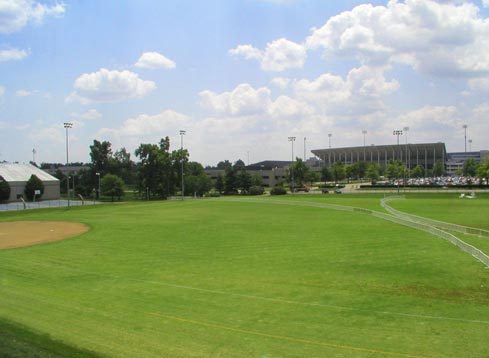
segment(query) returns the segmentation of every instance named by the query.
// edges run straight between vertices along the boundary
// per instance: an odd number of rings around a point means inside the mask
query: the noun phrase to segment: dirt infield
[[[14,248],[33,245],[65,239],[88,231],[89,227],[81,223],[61,222],[29,221],[18,221],[16,222],[0,222],[0,249]]]

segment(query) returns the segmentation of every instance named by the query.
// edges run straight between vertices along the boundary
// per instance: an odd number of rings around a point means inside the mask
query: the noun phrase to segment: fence
[[[381,206],[389,212],[395,216],[400,217],[416,222],[432,226],[439,228],[467,234],[475,235],[480,237],[489,238],[489,231],[478,228],[471,227],[459,225],[427,218],[414,215],[399,211],[386,204],[390,201],[394,200],[405,199],[405,196],[391,196],[385,198],[381,200]]]
[[[68,200],[45,200],[47,201],[29,202],[24,203],[22,202],[15,202],[0,204],[0,212],[9,211],[23,210],[30,209],[55,208],[60,207],[68,207]],[[93,205],[100,202],[92,201],[70,200],[70,206]]]
[[[390,221],[401,225],[406,226],[427,232],[443,239],[451,243],[456,246],[461,250],[469,254],[481,262],[487,267],[489,267],[489,256],[475,247],[465,242],[453,235],[429,224],[411,220],[408,218],[397,216],[387,214],[363,208],[354,207],[331,204],[309,202],[281,200],[245,199],[229,199],[229,201],[270,203],[286,205],[305,206],[352,212],[357,212],[373,216],[381,219]]]

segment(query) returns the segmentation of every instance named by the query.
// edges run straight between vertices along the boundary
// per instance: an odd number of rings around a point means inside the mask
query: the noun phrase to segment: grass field
[[[75,221],[89,225],[92,229],[81,236],[48,244],[0,251],[0,357],[257,357],[489,357],[489,271],[480,263],[448,243],[425,233],[366,215],[309,207],[268,203],[234,202],[218,199],[197,201],[136,203],[1,213],[0,221],[29,220]],[[286,196],[285,200],[316,201],[381,210],[379,194],[357,196]],[[472,215],[470,225],[482,227],[487,219],[475,220]]]

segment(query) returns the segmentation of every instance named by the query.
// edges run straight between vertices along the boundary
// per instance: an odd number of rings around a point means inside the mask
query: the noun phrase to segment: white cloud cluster
[[[22,30],[28,23],[40,24],[46,16],[62,16],[65,11],[65,5],[62,3],[57,3],[52,6],[48,6],[33,0],[2,0],[0,3],[0,33],[8,34]]]
[[[0,86],[0,98],[3,97],[6,91],[4,87],[2,86]]]
[[[472,3],[437,2],[432,0],[407,0],[403,2],[390,0],[386,6],[375,6],[368,4],[357,6],[353,10],[344,12],[329,19],[325,25],[313,31],[306,41],[306,48],[311,49],[323,48],[326,52],[346,56],[354,56],[363,63],[375,64],[400,63],[408,64],[417,70],[439,76],[452,76],[485,74],[489,71],[489,54],[485,50],[489,45],[489,20],[480,18],[478,8]]]
[[[139,68],[152,69],[172,69],[176,67],[175,62],[169,59],[161,54],[157,52],[144,52],[140,57],[135,66]]]
[[[15,94],[18,97],[25,97],[38,93],[38,91],[36,90],[31,91],[22,89],[16,91]]]
[[[74,90],[67,99],[68,102],[75,101],[85,104],[97,102],[116,102],[132,98],[138,98],[143,97],[155,89],[156,85],[153,81],[143,80],[135,73],[128,71],[113,71],[103,68],[96,72],[83,74],[74,81]]]
[[[260,61],[262,69],[266,71],[278,72],[293,68],[302,68],[306,58],[306,50],[303,45],[282,38],[267,44],[266,49],[262,51],[250,45],[240,45],[233,49],[229,50],[230,55],[241,56],[247,59],[251,59]]]
[[[7,50],[0,50],[0,62],[14,61],[21,60],[30,55],[30,50],[13,49],[9,49]]]
[[[219,114],[234,116],[252,115],[264,113],[267,109],[270,102],[270,90],[265,87],[255,89],[250,85],[245,83],[238,85],[232,92],[225,92],[218,94],[208,90],[203,91],[199,93],[201,105],[206,108]]]

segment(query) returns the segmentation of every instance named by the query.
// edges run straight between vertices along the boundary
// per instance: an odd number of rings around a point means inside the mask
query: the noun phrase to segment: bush
[[[273,188],[270,193],[272,195],[285,195],[286,193],[286,189],[282,187],[278,186],[277,186]]]
[[[10,187],[10,186],[0,175],[0,202],[9,200],[11,190]]]
[[[250,196],[251,195],[263,195],[264,191],[264,188],[260,186],[251,186],[248,192]]]
[[[36,190],[40,190],[41,194],[37,197],[38,199],[43,195],[44,191],[44,185],[40,179],[35,175],[31,175],[30,179],[27,181],[25,187],[24,192],[28,200],[31,201],[34,199],[34,195]]]

